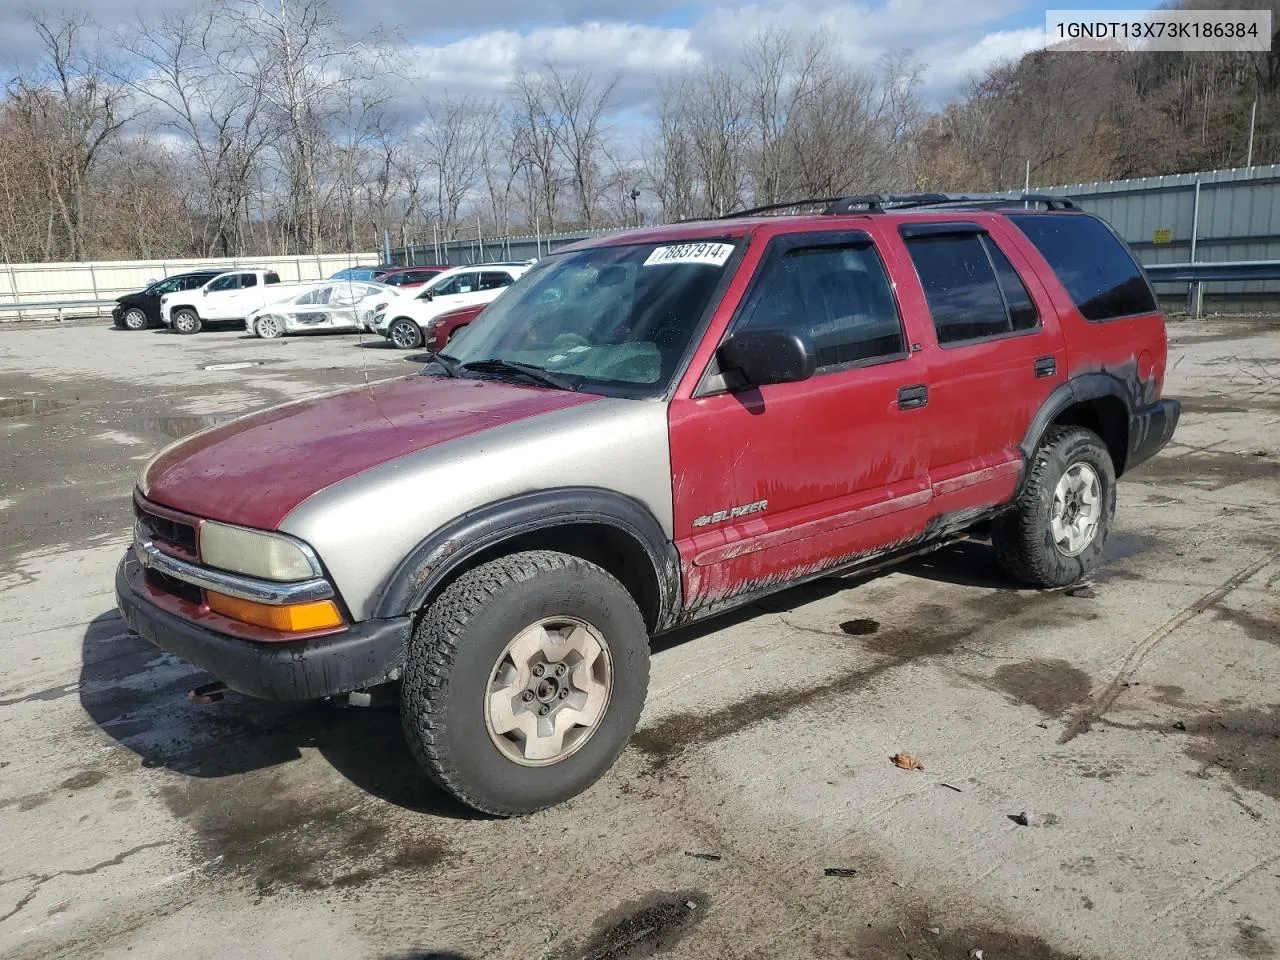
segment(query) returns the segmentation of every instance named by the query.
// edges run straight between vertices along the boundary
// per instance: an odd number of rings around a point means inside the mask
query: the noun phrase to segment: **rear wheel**
[[[412,638],[401,692],[403,726],[413,754],[435,782],[459,800],[483,812],[501,816],[525,814],[559,803],[586,789],[610,768],[633,732],[643,706],[648,680],[648,637],[643,619],[626,589],[603,569],[576,557],[548,551],[530,551],[491,561],[466,573],[446,589],[424,614]]]
[[[278,318],[272,315],[266,315],[257,320],[255,326],[255,331],[260,338],[267,339],[273,339],[282,336],[284,331],[281,323]]]
[[[126,311],[122,319],[123,325],[125,329],[136,331],[145,329],[148,324],[147,317],[144,311],[135,307]]]
[[[172,320],[174,330],[181,334],[194,334],[200,331],[202,324],[200,317],[194,310],[186,309],[180,309],[174,312]]]
[[[1104,442],[1092,431],[1079,427],[1054,427],[1049,430],[1035,453],[1014,510],[996,519],[992,525],[992,541],[1002,567],[1015,578],[1033,586],[1045,588],[1066,586],[1085,577],[1098,565],[1113,521],[1116,502],[1115,468]]]
[[[416,323],[406,318],[398,318],[392,322],[388,329],[387,337],[398,349],[413,349],[421,346],[423,342],[422,332]]]

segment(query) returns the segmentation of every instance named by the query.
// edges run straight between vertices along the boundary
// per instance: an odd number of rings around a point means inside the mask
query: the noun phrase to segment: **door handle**
[[[898,392],[897,403],[899,409],[914,409],[926,406],[928,402],[928,386],[923,384],[914,385],[901,387]]]
[[[1034,372],[1036,378],[1043,378],[1052,376],[1056,374],[1056,358],[1053,356],[1038,357],[1034,362]]]

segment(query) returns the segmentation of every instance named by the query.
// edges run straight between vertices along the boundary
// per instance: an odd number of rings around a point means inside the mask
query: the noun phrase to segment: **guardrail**
[[[1144,269],[1150,281],[1154,283],[1183,282],[1188,284],[1188,308],[1197,319],[1203,315],[1203,284],[1209,282],[1280,280],[1280,260],[1262,260],[1258,261],[1224,261],[1145,265]]]
[[[116,302],[113,298],[109,300],[69,300],[12,302],[0,302],[0,322],[45,319],[65,320],[75,318],[91,318],[100,317],[109,312]]]

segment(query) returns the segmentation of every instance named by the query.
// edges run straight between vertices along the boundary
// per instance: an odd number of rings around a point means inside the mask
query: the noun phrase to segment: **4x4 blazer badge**
[[[696,528],[763,511],[767,509],[768,503],[767,499],[719,511],[713,514],[700,516],[695,518],[692,525]]]

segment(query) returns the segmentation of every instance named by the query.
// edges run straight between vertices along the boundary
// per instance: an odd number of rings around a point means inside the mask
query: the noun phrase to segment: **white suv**
[[[297,288],[295,284],[283,285],[276,271],[243,269],[223,273],[210,280],[201,287],[164,296],[161,301],[161,318],[164,324],[183,334],[195,334],[207,323],[233,321],[242,321],[251,313],[264,305],[286,297]]]
[[[440,315],[459,308],[489,303],[531,267],[529,263],[488,263],[456,268],[440,275],[420,289],[406,291],[375,311],[371,328],[402,349],[419,348],[424,342],[424,331],[429,330]]]

